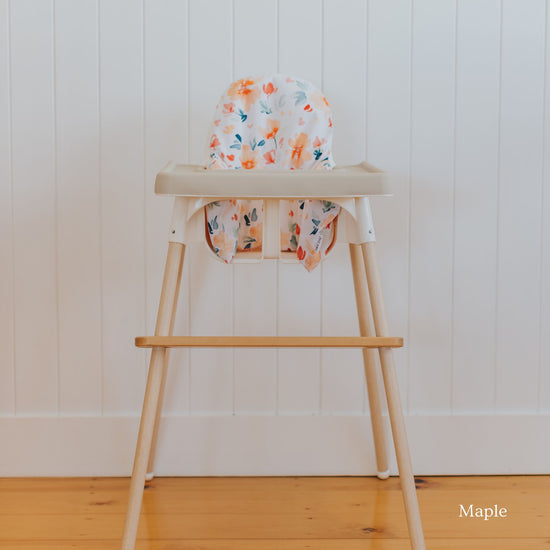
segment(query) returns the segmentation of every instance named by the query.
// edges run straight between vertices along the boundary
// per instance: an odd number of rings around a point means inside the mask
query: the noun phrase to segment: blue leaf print
[[[263,100],[261,100],[260,103],[260,108],[261,106],[260,112],[265,114],[268,115],[272,113],[272,110],[268,107],[267,103]]]
[[[317,226],[320,224],[320,220],[315,219],[311,218],[313,219],[311,220],[314,225]]]
[[[239,115],[241,119],[241,122],[245,122],[247,119],[248,115],[243,112],[242,109],[239,109]]]
[[[295,106],[297,106],[301,104],[306,102],[307,98],[306,93],[302,91],[298,91],[293,94],[293,96],[295,99]]]
[[[314,149],[314,158],[315,160],[319,160],[319,159],[322,155],[322,151],[320,149],[316,149],[315,151]]]
[[[217,221],[217,216],[215,216],[212,221],[212,227],[215,231],[216,230],[219,228]]]
[[[302,90],[307,90],[308,88],[307,84],[301,81],[297,80],[295,82],[298,87]]]
[[[279,108],[281,108],[286,102],[287,96],[283,94],[283,95],[280,96],[278,104]]]
[[[297,247],[297,240],[296,235],[292,235],[292,236],[290,240],[291,247],[293,247],[294,251]]]
[[[235,136],[238,141],[241,142],[242,142],[242,138],[241,138],[240,134],[236,134]]]
[[[250,146],[252,151],[254,151],[256,147],[257,143],[256,142],[256,138],[252,138],[250,141]]]
[[[259,142],[258,142],[257,146],[260,147],[264,146],[265,144],[265,140],[263,139]]]
[[[251,214],[250,218],[252,222],[256,222],[258,218],[256,209],[255,207],[251,213]]]
[[[250,249],[251,248],[251,244],[250,242],[246,244],[243,249],[246,250],[246,249]]]
[[[244,219],[246,226],[250,226],[251,225],[249,217],[245,214],[244,217]]]
[[[240,143],[236,143],[232,145],[229,147],[233,149],[241,150],[241,145]]]

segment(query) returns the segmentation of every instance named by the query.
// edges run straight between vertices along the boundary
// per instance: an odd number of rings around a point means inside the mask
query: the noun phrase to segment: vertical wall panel
[[[241,264],[235,266],[234,312],[235,335],[260,336],[264,335],[269,336],[275,335],[277,330],[277,263],[271,259],[258,264]],[[270,349],[235,349],[235,412],[239,414],[274,414],[277,406],[277,351]]]
[[[256,76],[277,71],[277,3],[270,0],[234,0],[234,56],[233,60],[234,78],[243,78],[247,76]]]
[[[0,2],[0,183],[0,250],[1,265],[0,274],[0,414],[11,414],[15,412],[14,378],[15,374],[14,353],[14,329],[13,325],[14,313],[13,307],[14,303],[13,296],[14,285],[13,274],[13,230],[12,207],[11,157],[11,127],[10,60],[10,17],[8,1],[4,0]]]
[[[464,0],[458,6],[457,37],[456,156],[454,209],[455,213],[453,312],[453,352],[452,407],[455,412],[486,412],[493,410],[494,400],[495,348],[495,301],[498,183],[498,137],[500,57],[500,0]]]
[[[545,82],[543,142],[543,167],[542,200],[541,204],[542,212],[541,275],[541,317],[539,371],[539,391],[538,400],[539,412],[550,412],[550,115],[550,42],[548,35],[550,27],[550,10],[547,9],[546,29],[545,76]]]
[[[367,160],[389,172],[392,178],[394,196],[387,198],[371,199],[377,242],[377,255],[379,260],[389,324],[391,333],[405,338],[405,347],[394,352],[403,405],[407,410],[408,356],[411,344],[408,338],[408,308],[409,224],[410,128],[411,120],[410,103],[411,81],[411,0],[388,3],[383,0],[370,0],[368,6],[367,116],[366,121]]]
[[[143,399],[145,354],[133,346],[134,338],[145,331],[144,230],[143,66],[142,40],[143,36],[142,5],[132,0],[114,2],[100,1],[100,69],[101,151],[102,267],[103,301],[103,409],[105,413],[127,413],[139,410]]]
[[[54,75],[53,10],[52,3],[39,0],[25,0],[11,3],[12,107],[12,131],[15,277],[14,294],[16,306],[15,320],[16,392],[16,414],[56,414],[58,404],[57,349],[56,258],[56,203],[54,145]]]
[[[279,0],[279,68],[280,72],[309,80],[315,85],[321,87],[322,83],[322,2],[318,0],[307,0],[299,3],[288,0]],[[301,264],[279,263],[279,281],[278,298],[279,304],[278,335],[319,335],[321,328],[321,267],[308,274]],[[308,414],[320,412],[320,350],[296,349],[279,350],[279,383],[278,410],[280,414]]]
[[[308,273],[300,263],[279,263],[278,322],[278,334],[282,336],[319,336],[321,327],[320,287],[321,281],[319,267]],[[279,381],[278,410],[279,414],[310,414],[320,412],[320,351],[315,349],[280,349],[279,354]]]
[[[234,78],[275,73],[277,69],[277,4],[268,0],[236,0],[234,11]],[[277,265],[273,260],[255,264],[236,264],[234,270],[235,279],[234,294],[234,318],[236,335],[276,335]],[[251,349],[234,349],[235,367],[235,412],[239,414],[274,414],[276,409],[277,389],[277,351],[268,349],[257,350]]]
[[[414,1],[412,40],[412,161],[411,166],[413,181],[410,197],[411,224],[410,277],[410,337],[409,408],[411,412],[446,412],[450,410],[451,380],[451,340],[453,189],[455,28],[455,1],[447,0],[435,3],[427,0]]]
[[[333,155],[337,165],[357,163],[366,158],[365,142],[366,78],[367,63],[366,56],[366,3],[361,0],[348,2],[346,11],[337,0],[326,0],[323,5],[323,90],[332,109],[334,126]],[[323,413],[362,413],[366,394],[361,350],[346,350],[326,349],[321,351],[321,405]],[[322,265],[322,330],[324,335],[343,335],[358,334],[358,318],[354,315],[355,301],[348,249],[347,245],[339,245]],[[346,61],[342,63],[342,52],[345,52]],[[347,32],[343,35],[341,29],[345,27]],[[354,67],[353,71],[348,70],[350,66]]]
[[[500,165],[498,244],[497,347],[496,410],[519,411],[533,411],[537,408],[540,310],[541,195],[543,112],[545,4],[543,0],[521,3],[505,0],[503,4],[502,23],[502,51]]]
[[[190,113],[190,162],[204,164],[208,134],[215,107],[223,91],[232,80],[232,28],[230,24],[232,13],[232,3],[221,0],[206,3],[195,0],[190,0]],[[196,335],[230,335],[233,331],[233,268],[215,259],[213,254],[207,251],[206,244],[196,244],[190,249],[190,296],[191,334]],[[191,413],[225,414],[233,412],[233,351],[226,349],[192,349],[190,370],[191,402]],[[212,18],[212,13],[216,13],[216,18]]]
[[[321,353],[322,357],[321,370],[321,408],[323,414],[361,414],[367,402],[362,353],[359,349],[324,349]],[[322,291],[322,334],[328,336],[358,336],[359,332],[349,250],[348,244],[336,244],[323,264]]]
[[[302,0],[298,2],[291,0],[279,0],[279,31],[278,36],[279,70],[284,73],[309,80],[317,86],[321,86],[322,66],[322,36],[321,32],[322,24],[321,18],[323,6],[322,0]]]
[[[101,409],[101,325],[100,290],[99,149],[97,7],[96,0],[75,3],[70,0],[56,0],[55,7],[56,72],[57,200],[58,290],[59,326],[59,409],[61,413],[98,413]]]
[[[145,4],[145,166],[145,236],[146,240],[147,334],[154,334],[167,249],[168,228],[173,200],[167,197],[156,197],[153,192],[156,173],[169,161],[185,162],[187,158],[188,142],[188,6],[186,1],[172,0],[153,1],[147,0]],[[170,351],[170,360],[163,411],[170,413],[188,412],[188,387],[189,381],[188,350],[176,348]],[[184,261],[184,269],[174,333],[180,335],[188,333],[188,301],[188,256]]]
[[[191,335],[231,335],[233,330],[233,286],[232,267],[215,259],[213,253],[207,252],[206,245],[197,245],[189,248],[187,253],[190,264],[190,325]],[[231,414],[233,410],[233,354],[231,350],[222,348],[212,349],[195,348],[191,350],[191,362],[190,381],[191,391],[190,410],[192,414]]]

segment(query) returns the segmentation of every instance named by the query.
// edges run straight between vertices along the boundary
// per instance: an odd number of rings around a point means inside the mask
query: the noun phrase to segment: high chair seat
[[[366,162],[351,166],[337,167],[331,170],[298,170],[294,171],[280,170],[207,170],[201,166],[170,163],[156,175],[155,193],[176,198],[172,223],[170,227],[170,239],[186,243],[209,241],[209,227],[205,225],[204,212],[206,206],[213,203],[218,204],[225,199],[262,199],[262,250],[244,253],[237,251],[234,257],[237,261],[252,262],[268,258],[277,258],[296,262],[296,252],[282,252],[278,236],[282,215],[280,204],[298,197],[328,201],[340,207],[335,234],[339,241],[359,243],[374,239],[374,230],[368,198],[372,196],[391,196],[391,184],[387,173]]]

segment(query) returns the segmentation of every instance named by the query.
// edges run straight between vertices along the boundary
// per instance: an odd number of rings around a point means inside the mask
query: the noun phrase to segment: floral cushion
[[[330,169],[335,165],[331,154],[332,124],[330,107],[324,95],[309,82],[279,74],[256,78],[241,79],[231,84],[217,105],[209,140],[208,169]],[[296,251],[299,260],[309,272],[315,268],[326,254],[334,239],[334,221],[339,212],[339,206],[328,201],[314,200],[289,200],[280,202],[281,251]],[[215,253],[226,262],[230,262],[237,251],[261,250],[262,237],[263,200],[228,200],[210,203],[206,209],[207,222],[211,245]]]

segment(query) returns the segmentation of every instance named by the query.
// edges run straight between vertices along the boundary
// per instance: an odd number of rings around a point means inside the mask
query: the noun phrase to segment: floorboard
[[[410,548],[399,481],[396,477],[383,481],[369,477],[234,477],[230,478],[157,478],[146,488],[136,550],[297,550],[308,549],[331,550],[404,550]],[[416,479],[421,512],[428,550],[500,549],[505,550],[550,550],[550,476],[463,476],[457,477],[420,477]],[[0,478],[0,550],[118,549],[123,526],[129,480],[124,478]],[[461,503],[465,507],[506,507],[507,518],[459,518]]]

